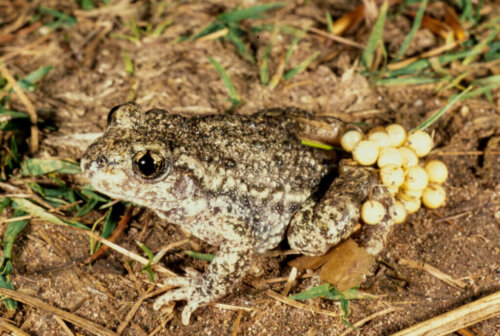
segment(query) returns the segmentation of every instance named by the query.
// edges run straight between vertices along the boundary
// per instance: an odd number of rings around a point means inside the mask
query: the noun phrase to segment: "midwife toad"
[[[364,225],[353,237],[359,245],[375,256],[382,248],[393,222],[390,210],[393,200],[387,189],[379,184],[376,172],[369,168],[360,167],[347,161],[337,166],[331,152],[303,145],[298,137],[313,138],[327,127],[332,138],[338,138],[344,125],[336,119],[315,118],[301,110],[292,108],[263,110],[251,116],[231,114],[186,117],[155,108],[144,113],[139,105],[128,103],[113,108],[108,115],[108,127],[105,133],[90,145],[81,162],[82,169],[97,190],[112,197],[123,199],[151,208],[162,218],[179,225],[202,240],[219,247],[218,253],[203,275],[197,278],[175,277],[166,280],[166,284],[179,287],[165,294],[156,301],[155,309],[171,300],[187,300],[181,316],[183,323],[188,324],[191,313],[200,306],[216,300],[226,294],[248,271],[255,254],[275,248],[287,233],[288,242],[292,248],[309,255],[319,255],[350,235],[358,222],[360,205],[369,197],[380,201],[386,208],[386,215],[379,225]],[[340,175],[331,182],[338,170]]]

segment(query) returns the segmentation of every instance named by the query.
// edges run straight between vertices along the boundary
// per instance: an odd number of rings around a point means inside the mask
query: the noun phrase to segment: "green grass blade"
[[[35,86],[34,84],[39,80],[48,74],[53,68],[53,66],[46,66],[40,68],[29,74],[19,81],[18,82],[19,86],[23,89],[31,91],[35,91]]]
[[[8,198],[0,198],[0,214],[2,214],[4,209],[11,205],[11,200]]]
[[[22,176],[36,176],[55,172],[65,174],[75,174],[80,172],[80,168],[77,164],[57,159],[46,159],[32,158],[24,161],[21,165],[21,172]]]
[[[29,220],[17,220],[19,221],[9,222],[3,238],[3,253],[2,264],[0,270],[0,287],[11,289],[15,289],[10,279],[10,274],[12,273],[13,269],[11,262],[13,245],[16,237],[25,227],[28,224]],[[7,309],[12,310],[17,308],[17,302],[14,300],[5,298],[3,301]],[[16,210],[12,218],[23,216],[27,214],[27,213],[21,210]]]
[[[389,1],[385,0],[380,9],[379,14],[375,23],[364,51],[361,58],[363,64],[367,70],[370,70],[372,66],[376,50],[379,44],[383,43],[383,33],[388,7],[388,2]]]
[[[499,83],[492,83],[494,84],[490,84],[471,91],[466,94],[462,97],[462,100],[466,100],[483,94],[490,94],[492,90],[498,88],[500,85]]]
[[[316,50],[316,52],[312,54],[312,55],[302,62],[296,67],[286,72],[283,79],[287,80],[300,73],[304,71],[309,65],[311,63],[319,56],[320,52]]]
[[[94,8],[94,1],[92,0],[80,0],[79,3],[83,10],[90,10]]]
[[[143,251],[147,256],[148,258],[148,263],[142,268],[142,272],[146,272],[149,276],[151,281],[155,283],[155,276],[153,271],[151,267],[152,264],[154,259],[154,256],[151,250],[144,244],[138,241],[136,241],[136,243]]]
[[[47,25],[51,27],[55,28],[61,25],[65,25],[69,27],[70,27],[77,23],[77,21],[75,17],[69,15],[47,7],[41,7],[39,8],[40,12],[51,15],[57,19],[58,20]]]
[[[194,35],[187,39],[188,41],[192,41],[204,36],[205,36],[220,30],[226,28],[224,24],[218,21],[215,21],[209,24],[198,33]]]
[[[307,32],[308,28],[305,29],[300,31],[299,31],[287,50],[285,57],[285,63],[288,63],[292,55],[298,44],[306,32]]]
[[[500,41],[494,41],[489,45],[490,49],[484,54],[484,58],[486,62],[495,60],[500,58]]]
[[[0,287],[9,289],[13,290],[15,289],[12,283],[12,282],[2,275],[0,275]],[[17,309],[17,301],[14,300],[9,298],[3,298],[3,300],[5,307],[9,310],[13,310]]]
[[[4,253],[3,257],[7,259],[11,259],[12,255],[12,250],[14,241],[16,237],[24,228],[28,224],[29,220],[25,219],[26,220],[22,220],[11,222],[9,222],[3,238],[3,244],[4,248],[3,249]],[[12,218],[23,216],[27,214],[26,212],[20,210],[16,210]]]
[[[473,7],[472,0],[462,0],[462,13],[461,18],[460,16],[461,21],[469,21],[473,19]]]
[[[77,217],[82,217],[89,213],[91,210],[95,208],[98,203],[98,200],[92,198],[88,200],[85,205],[80,208],[74,216]]]
[[[437,78],[419,77],[404,77],[402,78],[391,78],[381,79],[377,80],[377,85],[387,86],[396,85],[417,85],[433,83],[439,82],[441,79]]]
[[[102,237],[106,238],[110,237],[117,225],[119,218],[118,214],[117,213],[116,207],[111,207],[106,217],[101,234]]]
[[[10,119],[18,119],[16,118],[25,119],[29,119],[29,117],[26,113],[10,110],[1,110],[0,113],[0,119],[7,117]]]
[[[397,76],[413,74],[416,72],[429,68],[432,65],[428,59],[423,59],[412,63],[409,65],[403,68],[391,71],[386,73],[386,77],[397,77]],[[464,58],[470,56],[475,56],[480,54],[482,52],[479,50],[466,50],[450,54],[446,54],[438,57],[438,61],[440,65],[444,65],[450,62]]]
[[[26,199],[17,198],[13,198],[13,207],[17,210],[21,210],[28,213],[33,216],[50,222],[57,225],[61,225],[66,226],[67,224],[56,216],[49,213],[41,207],[33,203]]]
[[[167,18],[167,19],[157,26],[154,30],[152,34],[153,36],[157,37],[161,35],[165,29],[173,23],[173,22],[172,18]]]
[[[188,250],[187,252],[186,250],[186,254],[191,257],[194,258],[211,262],[215,257],[216,256],[212,254],[200,253]]]
[[[487,77],[478,79],[473,81],[472,84],[477,85],[486,85],[495,84],[500,85],[500,75],[494,75]]]
[[[307,139],[299,139],[301,140],[301,144],[304,145],[308,146],[322,149],[327,150],[333,150],[334,148],[333,146],[320,142],[315,141]]]
[[[93,189],[89,189],[92,187],[89,185],[87,185],[82,188],[81,193],[87,197],[90,198],[98,200],[100,202],[107,203],[109,200],[95,193]]]
[[[472,89],[472,86],[470,86],[458,95],[454,95],[449,101],[446,106],[441,109],[414,129],[415,130],[424,130],[431,125],[437,120],[445,113],[457,102],[461,100],[463,100],[464,96]]]
[[[238,105],[241,101],[239,95],[230,78],[225,70],[221,65],[221,64],[211,57],[208,58],[210,62],[214,67],[216,71],[222,79],[223,83],[227,90],[229,95],[229,99],[233,104],[233,108]]]
[[[237,22],[246,19],[256,19],[260,18],[260,14],[264,12],[275,8],[284,6],[286,3],[269,3],[271,4],[258,5],[242,9],[237,9],[220,15],[216,18],[224,23]]]
[[[324,285],[317,286],[304,291],[294,295],[289,296],[288,298],[294,300],[305,300],[320,297],[326,297],[330,292],[330,285],[328,284],[322,284]]]
[[[13,203],[13,207],[17,210],[21,210],[28,213],[33,216],[52,223],[58,225],[68,226],[73,226],[78,227],[84,229],[89,229],[85,225],[75,222],[67,222],[62,220],[48,212],[43,208],[33,203],[26,199],[18,198],[12,198]]]
[[[229,29],[229,31],[225,38],[229,39],[236,47],[239,53],[245,58],[252,63],[256,63],[254,57],[249,53],[248,53],[247,49],[244,43],[240,38],[236,30],[234,29]]]
[[[269,62],[269,58],[272,47],[272,42],[269,42],[266,46],[263,52],[260,66],[259,70],[260,80],[263,85],[267,85],[269,82],[270,77],[269,76],[269,68],[268,70]]]
[[[327,24],[328,33],[333,34],[333,21],[330,13],[328,11],[325,13]]]
[[[499,31],[498,27],[494,26],[493,27],[492,32],[483,40],[479,43],[474,46],[471,51],[472,55],[467,56],[462,63],[465,67],[466,66],[472,62],[476,56],[475,54],[479,54],[482,53],[486,46],[495,38]]]
[[[125,70],[130,76],[134,76],[134,67],[133,63],[130,58],[128,54],[124,51],[122,51],[122,54],[125,66]]]
[[[395,61],[398,61],[404,54],[413,39],[414,36],[420,27],[421,22],[427,5],[428,0],[423,0],[418,10],[416,15],[411,29],[409,33],[406,37],[402,45],[395,58]]]

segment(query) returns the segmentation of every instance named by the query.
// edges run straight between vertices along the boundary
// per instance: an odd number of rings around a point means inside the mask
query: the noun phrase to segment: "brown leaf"
[[[321,269],[320,274],[320,279],[334,285],[340,292],[360,285],[364,281],[366,276],[369,272],[374,260],[374,256],[370,255],[365,249],[359,247],[353,239],[349,239],[337,246],[328,254],[328,260]]]

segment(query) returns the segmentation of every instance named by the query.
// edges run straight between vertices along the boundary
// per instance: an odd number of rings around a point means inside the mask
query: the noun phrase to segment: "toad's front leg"
[[[172,290],[158,298],[154,304],[154,309],[158,309],[163,305],[170,301],[183,300],[188,301],[182,312],[182,323],[185,325],[189,324],[191,313],[199,307],[216,300],[228,293],[231,288],[242,280],[249,270],[254,254],[254,249],[255,245],[250,231],[244,223],[237,225],[227,223],[229,227],[225,227],[225,236],[226,240],[221,244],[215,257],[203,275],[199,277],[174,277],[166,279],[165,284],[180,288]]]

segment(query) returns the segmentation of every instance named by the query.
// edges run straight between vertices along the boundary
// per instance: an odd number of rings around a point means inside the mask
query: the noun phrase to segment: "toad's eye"
[[[167,163],[164,157],[157,153],[149,150],[143,150],[134,154],[133,159],[133,167],[137,174],[146,179],[152,179],[156,178],[161,175],[165,172],[167,167]]]

